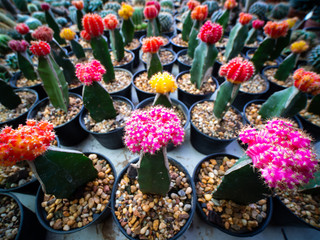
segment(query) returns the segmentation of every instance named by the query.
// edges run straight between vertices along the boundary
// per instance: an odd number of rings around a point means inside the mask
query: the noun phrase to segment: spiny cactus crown
[[[52,41],[54,32],[50,27],[44,26],[40,26],[32,33],[32,37],[37,40],[48,42],[48,43]]]
[[[84,4],[83,1],[72,1],[72,5],[76,7],[78,11],[79,10],[82,10],[84,8]]]
[[[309,93],[315,96],[319,94],[320,94],[320,75],[313,72],[306,71],[302,68],[295,70],[293,77],[294,81],[294,86],[303,92]]]
[[[255,29],[259,29],[263,27],[265,22],[262,20],[257,19],[252,22],[252,27]]]
[[[252,20],[253,16],[251,14],[247,13],[241,12],[239,16],[239,21],[242,25],[246,25],[247,24]]]
[[[300,40],[302,41],[297,41],[291,44],[290,46],[290,50],[294,53],[300,53],[304,52],[308,50],[309,46],[304,40]]]
[[[91,40],[91,36],[90,35],[86,30],[82,30],[80,33],[80,35],[84,40],[89,41]]]
[[[102,35],[104,30],[104,28],[101,16],[100,16],[97,14],[87,14],[83,17],[82,22],[82,24],[87,33],[90,34],[91,37],[98,37]]]
[[[49,54],[51,50],[51,49],[50,45],[46,42],[42,41],[32,41],[31,44],[30,50],[34,55],[39,57],[40,56],[45,56]]]
[[[123,18],[125,20],[127,20],[133,15],[134,9],[132,6],[123,2],[122,1],[121,9],[118,10],[118,12],[119,16]]]
[[[197,1],[195,0],[191,0],[189,1],[188,1],[187,5],[190,11],[191,9],[191,11],[196,7],[200,5],[201,4]]]
[[[62,38],[70,41],[74,39],[76,34],[76,33],[69,28],[65,28],[61,30],[60,33],[60,37]]]
[[[231,10],[237,6],[239,4],[235,1],[237,0],[226,0],[224,4],[224,8],[228,10]]]
[[[157,53],[160,48],[160,47],[164,45],[164,42],[162,38],[160,37],[148,37],[150,38],[145,38],[143,41],[142,47],[142,51],[145,53]]]
[[[19,34],[24,35],[30,32],[28,31],[30,30],[28,26],[29,25],[27,25],[24,23],[20,23],[16,25],[15,29]]]
[[[114,14],[108,14],[107,16],[103,18],[103,22],[106,29],[110,30],[114,30],[117,26],[119,22],[117,18]]]
[[[105,74],[106,70],[105,69],[101,64],[100,62],[96,60],[91,60],[93,61],[84,64],[80,63],[76,65],[76,75],[79,80],[83,83],[88,86],[92,84],[93,81],[97,81],[97,82],[101,81],[103,74]]]
[[[223,30],[222,26],[216,23],[212,23],[212,22],[208,20],[201,28],[198,35],[198,38],[202,41],[209,44],[214,44],[220,40],[223,34]]]

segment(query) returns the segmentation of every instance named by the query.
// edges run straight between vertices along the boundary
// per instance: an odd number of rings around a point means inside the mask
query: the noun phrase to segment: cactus
[[[38,8],[35,4],[31,3],[30,2],[27,6],[28,12],[31,14],[34,12],[41,10],[39,9]]]
[[[198,37],[200,40],[200,44],[196,47],[194,55],[194,59],[190,71],[191,77],[190,81],[195,84],[199,90],[202,84],[202,83],[207,81],[211,75],[213,65],[217,56],[218,52],[214,44],[220,40],[222,36],[223,32],[221,25],[207,21],[201,28]]]
[[[217,1],[213,0],[209,0],[205,1],[201,4],[203,5],[207,5],[208,7],[208,15],[210,16],[216,11],[219,9],[219,5],[218,5]]]
[[[142,51],[148,55],[147,68],[148,76],[149,80],[155,73],[162,72],[163,68],[161,62],[159,58],[158,52],[161,46],[163,46],[164,43],[161,37],[148,37],[143,40],[142,49]]]
[[[78,59],[83,59],[86,57],[85,54],[85,53],[81,45],[78,41],[74,40],[76,33],[72,31],[72,30],[68,28],[64,28],[60,33],[60,37],[66,40],[70,41],[72,50],[75,55]]]
[[[106,10],[112,10],[116,12],[117,14],[119,10],[120,10],[121,6],[119,3],[115,2],[108,2],[104,5],[103,9]]]
[[[173,16],[175,13],[176,12],[172,9],[168,8],[161,8],[160,13],[162,12],[163,13],[168,13]]]
[[[116,111],[114,108],[112,100],[110,96],[106,90],[102,86],[99,82],[102,80],[102,76],[106,71],[99,61],[95,60],[85,64],[76,64],[76,74],[78,78],[84,85],[83,93],[83,97],[84,105],[89,112],[91,117],[97,122],[100,122],[107,119],[111,119],[116,117]]]
[[[39,42],[34,42],[30,48],[31,52],[38,57],[38,73],[43,83],[44,88],[48,95],[51,103],[55,108],[59,108],[66,112],[69,104],[68,85],[64,77],[63,72],[57,64],[53,58],[50,53],[51,49],[49,44],[40,40]]]
[[[307,57],[308,64],[311,66],[312,66],[313,70],[317,72],[318,73],[320,73],[320,45],[318,45],[312,49],[309,53]]]
[[[169,164],[168,162],[166,146],[171,142],[175,145],[181,144],[184,136],[184,132],[179,119],[173,111],[163,107],[157,106],[158,107],[153,107],[148,111],[137,110],[133,112],[130,118],[126,123],[124,140],[126,145],[130,151],[140,153],[140,158],[138,164],[133,164],[130,166],[138,169],[138,179],[140,190],[144,193],[158,194],[164,196],[169,191],[170,185]]]
[[[188,12],[187,10],[184,15],[186,16],[185,19],[181,19],[183,23],[182,32],[182,38],[184,41],[188,41],[189,40],[189,36],[193,25],[193,21],[191,17],[191,13],[194,8],[200,4],[199,2],[194,0],[190,0],[187,4],[188,8]]]
[[[263,2],[258,1],[251,5],[251,7],[249,9],[249,13],[255,15],[260,19],[265,21],[266,20],[267,20],[266,14],[268,11],[268,4],[267,4]]]
[[[158,16],[160,22],[161,28],[161,32],[169,32],[172,28],[172,27],[174,24],[174,20],[171,14],[167,13],[160,12],[160,14]]]
[[[161,8],[165,8],[174,9],[174,4],[172,0],[161,0],[160,3]]]
[[[39,20],[33,17],[29,17],[24,23],[32,30],[33,30],[42,25],[42,22]]]
[[[135,11],[133,7],[127,4],[123,3],[122,2],[122,6],[118,13],[119,15],[119,16],[123,18],[123,21],[121,29],[124,39],[124,44],[126,45],[130,43],[133,39],[134,35],[134,24],[131,18],[134,12]]]
[[[68,22],[66,18],[64,17],[58,17],[57,16],[56,21],[59,25],[59,26],[64,27],[68,24]]]
[[[82,31],[83,30],[82,25],[83,11],[84,5],[82,1],[72,1],[72,5],[76,8],[76,21],[75,21],[77,24],[79,31]]]
[[[16,24],[13,20],[3,13],[0,13],[0,22],[4,24],[10,28],[14,28]]]
[[[5,34],[0,34],[0,54],[3,54],[4,55],[10,52],[11,50],[8,45],[8,43],[11,39],[12,41],[12,38]]]
[[[213,13],[211,17],[212,22],[215,22],[221,25],[225,31],[229,21],[230,11],[237,6],[237,2],[234,0],[226,0],[224,4],[224,10],[219,10]]]
[[[4,81],[5,80],[0,79],[0,102],[5,108],[10,109],[14,109],[18,107],[18,106],[21,102],[20,96],[16,94],[11,86]]]
[[[275,19],[282,19],[286,18],[289,12],[289,10],[290,6],[288,4],[284,3],[278,3],[280,4],[276,4],[272,10],[270,16]]]
[[[252,22],[252,27],[248,33],[248,35],[245,41],[245,45],[250,44],[255,42],[257,38],[257,31],[263,27],[264,25],[264,21],[257,19],[253,21]]]
[[[109,14],[117,15],[117,14],[114,10],[108,9],[110,10],[103,10],[99,12],[99,15],[103,18]]]
[[[146,2],[145,0],[132,0],[133,5],[136,6],[144,6]]]
[[[100,0],[90,0],[88,5],[86,9],[87,9],[86,12],[97,12],[103,9],[103,2]]]
[[[145,18],[149,20],[148,22],[147,31],[147,36],[149,37],[154,36],[158,36],[160,35],[159,31],[159,27],[160,27],[157,22],[158,18],[157,17],[159,13],[160,9],[160,6],[158,2],[153,2],[152,0],[152,3],[158,3],[156,4],[151,4],[147,5],[144,9],[144,14]]]
[[[314,32],[308,31],[301,29],[303,30],[298,29],[300,30],[296,30],[292,31],[291,37],[290,40],[291,43],[301,40],[303,40],[307,42],[310,47],[310,49],[317,45],[317,36]]]
[[[141,7],[134,7],[134,11],[132,17],[131,17],[133,22],[135,26],[142,24],[143,22],[144,15],[143,14],[143,8]]]
[[[33,12],[31,15],[33,18],[40,20],[38,21],[42,21],[40,22],[44,24],[46,23],[46,20],[45,13],[38,11]]]
[[[239,21],[232,29],[230,33],[228,42],[227,43],[224,56],[226,58],[226,62],[233,58],[237,56],[242,50],[244,46],[246,38],[247,38],[248,34],[248,28],[247,24],[251,21],[252,17],[252,15],[245,13],[240,13]]]
[[[8,44],[11,49],[16,52],[18,61],[18,64],[21,71],[26,78],[30,80],[34,80],[38,79],[38,77],[35,70],[31,59],[27,51],[27,48],[29,44],[24,40],[20,41],[15,40],[11,40]]]
[[[7,54],[6,57],[6,65],[12,69],[17,70],[19,68],[18,64],[18,60],[16,54],[14,53],[10,53],[12,54]]]

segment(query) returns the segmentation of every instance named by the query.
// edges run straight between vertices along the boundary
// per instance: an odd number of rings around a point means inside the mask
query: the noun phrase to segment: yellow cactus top
[[[73,40],[76,34],[76,33],[69,28],[65,28],[61,30],[60,33],[60,37],[70,41]]]
[[[153,89],[155,89],[157,93],[164,94],[171,92],[173,92],[177,89],[177,85],[175,81],[173,76],[167,72],[161,73],[160,72],[152,76],[151,81],[150,79],[149,83]]]
[[[290,48],[293,53],[301,53],[306,51],[306,49],[307,51],[309,47],[307,43],[303,40],[299,41],[297,41],[291,44]]]
[[[289,29],[290,29],[295,25],[298,20],[298,18],[296,17],[292,18],[290,18],[285,20],[289,25]]]
[[[119,16],[123,18],[125,20],[127,20],[133,15],[134,9],[132,6],[123,2],[122,1],[122,5],[121,7],[118,11]]]

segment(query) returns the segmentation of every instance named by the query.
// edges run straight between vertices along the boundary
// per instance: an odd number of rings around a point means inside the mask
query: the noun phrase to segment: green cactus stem
[[[76,10],[77,28],[78,26],[79,31],[82,31],[83,30],[82,21],[83,15],[83,11],[81,10]]]
[[[124,57],[124,45],[123,38],[120,32],[120,29],[117,29],[117,28],[113,30],[109,30],[111,37],[110,37],[113,54],[118,62],[120,62]]]
[[[148,79],[149,79],[155,74],[163,71],[163,67],[160,60],[158,53],[147,53],[148,55],[148,61],[147,65]]]
[[[198,40],[197,38],[199,31],[201,23],[199,21],[195,20],[189,36],[188,49],[187,53],[189,57],[194,58],[194,54],[196,47],[197,49],[198,44]]]
[[[293,53],[291,53],[279,66],[277,71],[276,72],[274,77],[278,80],[283,81],[287,80],[287,79],[294,68],[298,60],[299,56],[299,54]]]
[[[160,105],[168,108],[172,108],[173,104],[172,106],[172,101],[170,99],[169,94],[161,94],[157,93],[153,103],[152,105],[155,106]]]
[[[70,41],[72,50],[75,55],[78,59],[84,59],[86,57],[83,48],[79,42],[74,40],[72,40]]]
[[[99,60],[103,66],[104,66],[107,72],[103,77],[104,82],[108,83],[115,80],[115,75],[114,70],[110,55],[109,50],[108,44],[106,38],[103,36],[101,36],[99,37],[92,38],[90,43],[93,51],[93,55],[95,59]]]
[[[160,23],[161,26],[160,27],[162,33],[169,32],[171,31],[169,30],[172,30],[174,24],[174,20],[172,15],[170,13],[160,12],[158,16]]]
[[[303,193],[307,194],[318,195],[320,194],[320,173],[319,171],[314,174],[314,178],[310,180],[307,184],[302,186],[299,190]]]
[[[215,100],[213,112],[216,119],[222,119],[225,114],[227,110],[233,102],[237,95],[240,88],[240,84],[235,84],[228,81],[224,81],[224,82],[219,88],[217,94],[216,100]]]
[[[231,10],[224,9],[226,10],[221,10],[221,9],[217,11],[212,14],[211,18],[212,22],[214,22],[219,23],[223,28],[224,30],[224,32],[227,26],[229,21],[230,11]]]
[[[307,111],[312,113],[315,114],[320,115],[320,94],[318,95],[313,97],[308,107]]]
[[[248,205],[246,204],[254,203],[262,199],[266,198],[266,196],[271,195],[270,189],[266,186],[259,173],[253,169],[252,164],[252,160],[246,155],[239,159],[234,166],[231,167],[225,174],[221,182],[217,188],[212,194],[214,199],[218,199],[231,200],[239,204]]]
[[[121,30],[123,35],[124,40],[124,44],[127,45],[131,42],[132,42],[134,35],[134,26],[133,22],[131,18],[124,20],[123,19],[122,26]]]
[[[213,44],[208,44],[204,42],[201,41],[200,43],[195,50],[194,58],[190,72],[191,76],[191,82],[196,85],[196,86],[199,90],[203,82],[205,82],[211,77],[213,65],[218,54],[218,50],[216,48]]]
[[[170,185],[169,165],[166,153],[166,148],[164,148],[152,155],[148,153],[143,154],[140,158],[138,164],[138,180],[140,189],[143,193],[158,194],[164,196],[169,191]]]
[[[230,33],[228,42],[227,43],[224,56],[226,59],[226,61],[228,61],[233,58],[237,56],[242,50],[244,46],[245,42],[246,37],[247,39],[248,33],[248,26],[246,25],[242,25],[241,23],[237,23],[232,29]]]
[[[48,94],[50,102],[55,108],[59,108],[66,112],[69,104],[68,85],[64,77],[62,69],[56,63],[50,54],[46,56],[39,56],[38,72],[41,79],[46,92]]]
[[[307,101],[307,94],[300,91],[293,86],[288,88],[281,91],[276,92],[270,96],[266,102],[262,106],[259,112],[263,119],[266,119],[274,117],[292,117],[298,113],[306,107]]]
[[[29,80],[34,80],[38,79],[38,77],[36,71],[34,67],[31,59],[27,52],[17,52],[17,56],[18,62],[19,67],[24,76]]]
[[[7,84],[4,80],[0,79],[0,103],[4,106],[9,109],[13,109],[17,108],[21,101],[20,97],[15,93],[12,87]]]
[[[189,40],[189,36],[193,25],[193,21],[191,17],[191,12],[189,9],[186,17],[183,23],[182,32],[182,39],[187,42]]]
[[[134,7],[134,11],[131,17],[132,20],[135,26],[141,25],[143,22],[144,15],[143,14],[143,8],[141,7]]]
[[[159,36],[160,34],[159,29],[159,25],[157,23],[157,18],[153,19],[149,19],[147,27],[147,37],[155,36]]]
[[[27,161],[31,167],[32,171],[35,173],[41,184],[44,192],[48,194],[52,194],[59,198],[70,198],[77,190],[88,182],[94,180],[97,176],[97,170],[95,169],[91,160],[80,152],[68,150],[64,150],[52,147],[48,147],[50,148],[42,155],[38,157],[33,161]]]
[[[244,44],[245,45],[251,44],[255,42],[257,38],[257,30],[255,28],[251,28],[248,33],[247,37]]]
[[[89,86],[85,85],[83,89],[83,97],[84,105],[89,112],[90,112],[90,116],[97,122],[100,122],[106,119],[111,119],[116,117],[116,111],[114,108],[112,100],[108,92],[102,87],[100,83],[96,82],[91,82],[93,83]]]
[[[47,12],[46,10],[45,13],[46,21],[49,27],[53,29],[54,33],[54,37],[56,41],[60,44],[66,44],[66,41],[60,37],[60,29],[58,24],[55,19],[51,10],[50,8]]]

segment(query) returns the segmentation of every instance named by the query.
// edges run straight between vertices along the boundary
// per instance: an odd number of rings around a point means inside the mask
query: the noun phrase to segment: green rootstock
[[[79,45],[79,42],[75,40],[71,40],[70,42],[71,44],[72,50],[75,55],[78,59],[82,59],[86,57],[85,54],[83,47],[82,47],[80,43]]]
[[[283,81],[287,80],[287,79],[294,68],[298,59],[299,55],[294,53],[291,53],[279,66],[277,71],[276,72],[274,77],[278,80]]]
[[[21,71],[26,78],[30,80],[34,80],[38,79],[38,77],[36,71],[30,58],[27,54],[27,52],[22,52],[24,53],[18,52],[17,53],[18,64]]]
[[[232,29],[229,36],[229,39],[226,46],[224,57],[225,57],[227,62],[231,59],[235,57],[241,52],[243,48],[245,43],[245,39],[247,38],[248,34],[248,29],[247,25],[242,25],[241,23],[237,23]]]
[[[122,26],[121,30],[123,35],[124,40],[124,44],[127,45],[133,40],[134,34],[134,26],[133,22],[131,18],[127,19],[129,20],[123,20]]]
[[[188,49],[187,53],[193,60],[194,56],[194,53],[196,48],[197,48],[199,41],[197,38],[199,32],[200,26],[200,22],[196,20],[195,20],[189,36]]]
[[[148,61],[147,65],[148,79],[149,79],[155,74],[159,72],[161,72],[162,74],[163,68],[163,67],[160,60],[158,53],[147,53],[148,55]]]
[[[191,17],[191,12],[189,9],[189,11],[186,18],[185,19],[183,23],[182,32],[182,39],[187,42],[188,42],[190,33],[192,28],[193,22],[192,18]]]
[[[113,30],[109,30],[109,32],[111,36],[110,41],[111,39],[111,43],[113,54],[116,60],[119,62],[124,58],[124,44],[122,36],[120,32],[120,29],[115,29]]]
[[[9,109],[13,109],[17,108],[21,101],[20,97],[15,93],[12,87],[7,84],[4,80],[0,79],[0,103],[4,106]]]
[[[169,97],[169,94],[156,94],[155,101],[154,99],[153,106],[155,106],[160,105],[168,108],[172,108],[172,103]]]
[[[66,41],[60,37],[60,29],[58,24],[52,14],[51,10],[47,10],[49,11],[45,11],[45,13],[46,21],[48,25],[54,32],[54,37],[60,45],[61,44],[66,44]]]
[[[255,28],[251,28],[248,33],[248,35],[245,41],[245,45],[251,44],[255,42],[257,38],[257,30]]]
[[[216,22],[222,26],[224,30],[225,30],[228,24],[229,20],[230,11],[228,10],[223,10],[220,15],[220,16],[218,15],[217,19],[213,22]]]
[[[148,21],[147,30],[147,37],[158,36],[160,35],[159,27],[156,19],[151,19]]]

